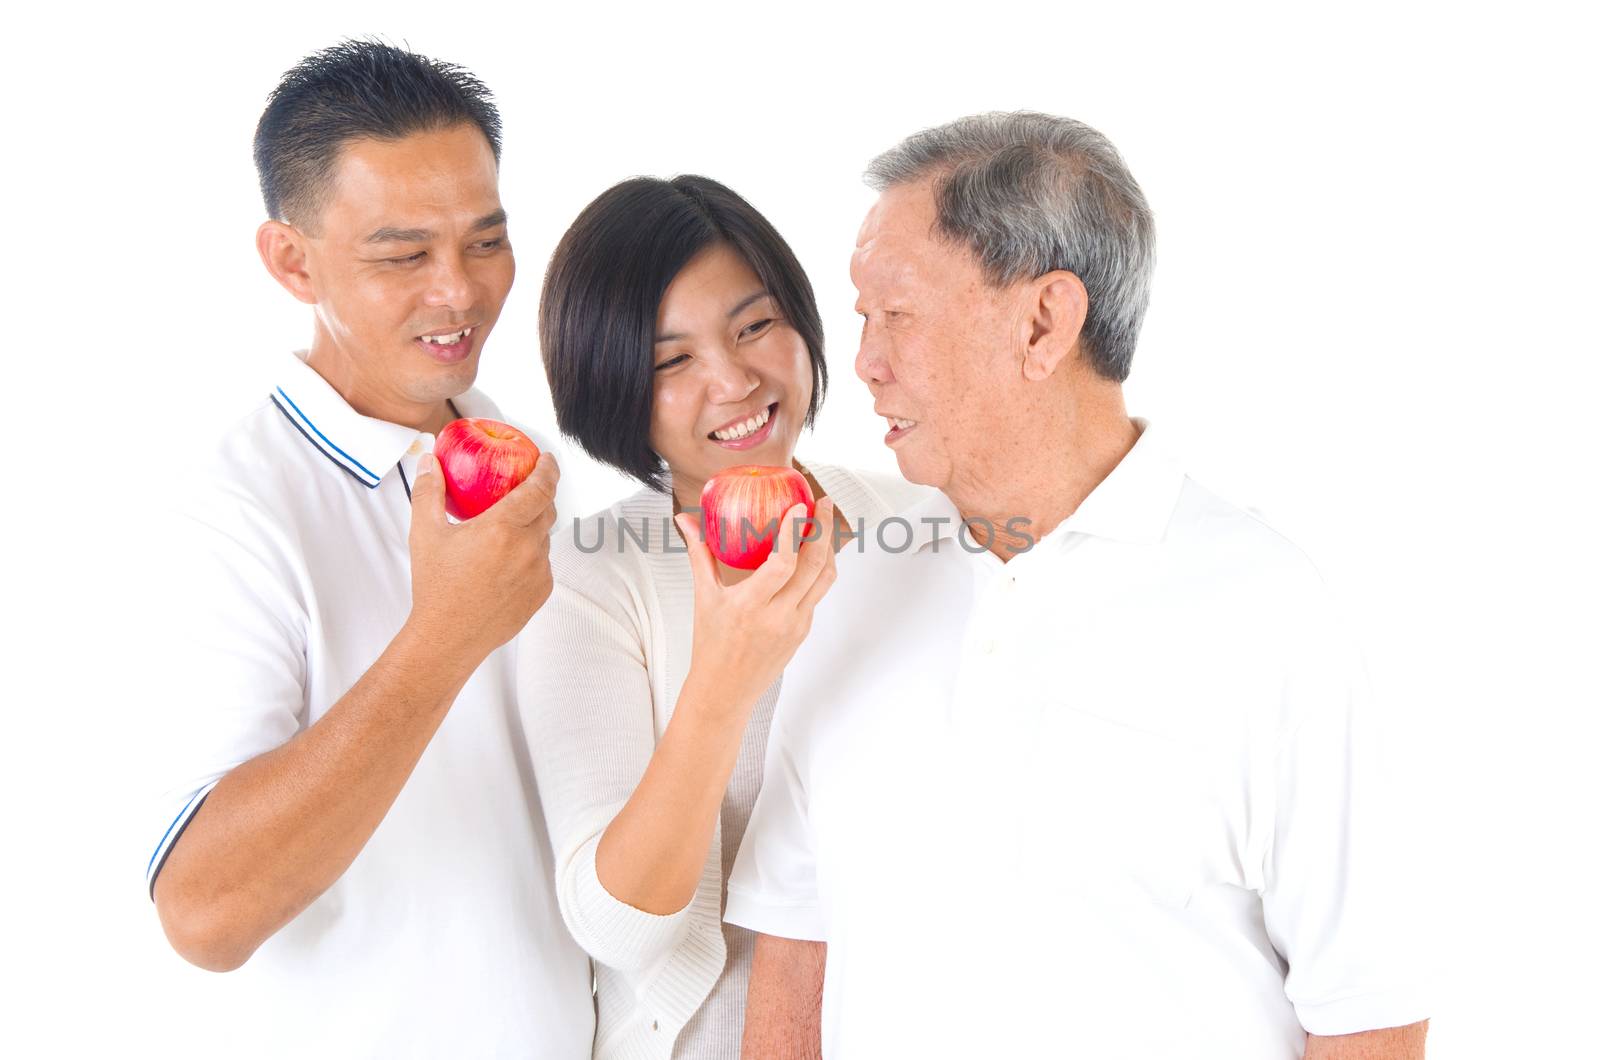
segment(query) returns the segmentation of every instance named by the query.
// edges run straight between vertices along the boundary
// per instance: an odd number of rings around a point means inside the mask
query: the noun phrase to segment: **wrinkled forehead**
[[[888,188],[871,207],[859,231],[850,267],[852,281],[860,292],[890,294],[920,287],[947,285],[972,270],[971,254],[937,232],[937,212],[930,182]]]

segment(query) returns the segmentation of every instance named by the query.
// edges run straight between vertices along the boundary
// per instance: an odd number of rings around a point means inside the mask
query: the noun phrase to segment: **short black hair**
[[[354,139],[397,140],[413,134],[469,123],[482,130],[498,163],[501,147],[501,119],[486,85],[460,66],[433,60],[392,45],[373,40],[348,40],[310,55],[286,73],[270,97],[255,129],[254,158],[268,215],[276,220],[302,225],[314,225],[342,146]]]
[[[731,189],[705,176],[683,175],[669,179],[634,178],[613,186],[588,205],[564,234],[552,256],[544,281],[540,310],[541,349],[560,430],[597,459],[659,491],[666,491],[665,464],[649,443],[653,398],[656,321],[664,292],[684,266],[701,251],[716,245],[727,245],[745,260],[807,347],[813,374],[812,398],[803,422],[812,424],[827,387],[822,325],[811,284],[790,247],[765,217]]]

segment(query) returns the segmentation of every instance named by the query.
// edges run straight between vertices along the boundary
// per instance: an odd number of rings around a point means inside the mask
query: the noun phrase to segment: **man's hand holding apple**
[[[553,584],[549,561],[550,534],[557,517],[554,502],[560,470],[550,453],[542,454],[531,473],[489,509],[464,522],[452,523],[446,513],[445,484],[435,455],[422,456],[412,494],[412,523],[409,540],[413,600],[408,626],[473,669],[495,649],[515,636],[550,595]]]

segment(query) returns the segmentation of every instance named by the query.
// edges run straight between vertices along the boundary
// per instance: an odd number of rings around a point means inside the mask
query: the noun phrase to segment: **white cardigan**
[[[528,746],[553,849],[559,907],[571,934],[595,961],[597,1019],[596,1060],[671,1057],[674,1041],[720,978],[727,957],[722,929],[721,820],[713,837],[694,897],[683,910],[666,916],[647,913],[610,896],[596,876],[595,853],[602,833],[630,797],[670,719],[692,656],[693,574],[671,525],[672,495],[646,489],[555,534],[550,562],[557,582],[551,597],[521,634],[517,644],[519,702]],[[869,526],[927,497],[927,489],[894,477],[813,464],[807,468],[854,528],[862,517]],[[620,550],[619,521],[634,533]],[[640,531],[648,534],[646,549],[635,542]]]

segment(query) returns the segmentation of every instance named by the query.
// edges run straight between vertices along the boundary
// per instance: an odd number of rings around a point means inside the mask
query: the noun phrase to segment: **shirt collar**
[[[1186,477],[1182,467],[1163,445],[1160,434],[1153,436],[1148,418],[1130,417],[1140,432],[1133,447],[1067,518],[1042,540],[1056,542],[1073,533],[1133,543],[1156,543],[1162,539]],[[902,514],[911,525],[910,551],[920,551],[947,537],[951,546],[960,546],[954,539],[960,525],[959,511],[942,491]]]
[[[1132,417],[1132,422],[1141,429],[1138,439],[1126,455],[1051,535],[1077,533],[1134,543],[1157,543],[1163,538],[1186,477],[1182,467],[1162,443],[1163,435],[1153,436],[1148,418]]]
[[[367,487],[375,489],[416,440],[431,437],[411,427],[361,415],[297,352],[281,370],[280,382],[268,396],[306,441],[337,467]],[[462,416],[503,419],[499,409],[475,387],[452,399]]]

